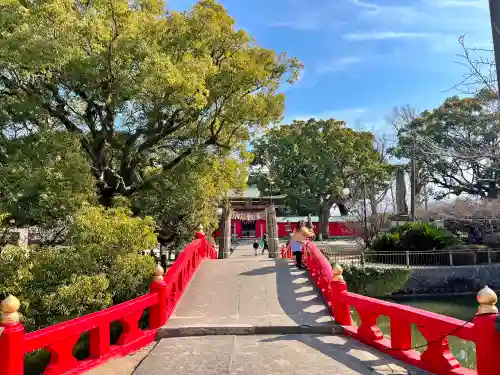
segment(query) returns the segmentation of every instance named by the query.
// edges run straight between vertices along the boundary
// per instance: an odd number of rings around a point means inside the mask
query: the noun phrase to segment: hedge
[[[379,269],[371,267],[360,267],[345,265],[341,265],[343,269],[343,275],[348,287],[351,292],[367,296],[375,297],[388,296],[404,287],[411,276],[411,271],[407,269]]]

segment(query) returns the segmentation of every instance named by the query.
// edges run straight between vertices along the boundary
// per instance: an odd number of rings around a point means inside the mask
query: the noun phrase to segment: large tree
[[[410,158],[413,151],[417,162],[428,181],[436,187],[435,196],[441,198],[450,195],[468,194],[483,197],[496,198],[498,193],[500,145],[500,122],[499,114],[496,108],[497,102],[493,95],[483,91],[477,97],[471,98],[450,97],[439,107],[430,111],[424,111],[420,116],[400,127],[398,134],[398,144],[393,150],[394,156]]]
[[[209,157],[202,155],[195,155],[180,165],[168,178],[162,175],[161,167],[151,167],[143,174],[148,187],[139,191],[132,196],[132,202],[135,207],[140,209],[141,213],[155,217],[159,225],[159,239],[161,243],[171,243],[177,240],[183,241],[199,224],[203,224],[208,230],[214,229],[218,226],[217,208],[220,203],[220,197],[230,188],[241,188],[244,184],[249,157],[238,160],[231,158],[221,158],[217,155]],[[248,155],[243,152],[243,157]]]
[[[86,203],[93,202],[96,197],[95,180],[90,173],[88,160],[80,146],[78,138],[68,133],[42,130],[37,133],[0,140],[0,211],[9,214],[5,219],[10,225],[25,226],[37,226],[43,243],[54,244],[64,239],[68,228],[68,219],[78,211]]]
[[[99,0],[95,1],[53,0],[38,1],[0,0],[0,126],[3,136],[11,136],[13,131],[32,133],[49,124],[55,129],[76,135],[89,159],[102,204],[109,205],[115,195],[133,196],[151,185],[145,173],[150,166],[158,167],[161,175],[170,181],[180,174],[175,169],[192,157],[197,159],[201,155],[227,157],[246,142],[253,127],[262,127],[281,119],[285,97],[277,92],[280,83],[287,79],[291,84],[296,78],[301,64],[297,60],[259,46],[242,30],[236,30],[233,19],[214,0],[202,0],[187,12],[169,12],[162,1]]]
[[[325,121],[311,119],[307,121],[295,121],[290,125],[284,125],[270,130],[261,138],[256,141],[254,146],[255,164],[260,167],[268,166],[274,188],[287,195],[288,205],[301,214],[316,212],[320,217],[320,231],[324,236],[328,236],[328,221],[332,207],[337,205],[342,215],[348,214],[347,199],[355,200],[363,196],[371,185],[381,188],[387,184],[389,166],[384,162],[375,148],[373,133],[358,131],[348,128],[344,122],[331,119]],[[266,177],[261,175],[261,189],[267,188]],[[350,198],[343,195],[346,188],[350,189]],[[259,169],[255,174],[259,175]]]

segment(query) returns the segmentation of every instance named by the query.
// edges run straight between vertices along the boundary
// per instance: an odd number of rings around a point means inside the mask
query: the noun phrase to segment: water
[[[461,297],[447,297],[419,299],[401,299],[394,302],[452,317],[466,321],[471,320],[474,315],[477,311],[477,302],[475,296],[465,296]],[[476,358],[475,343],[452,336],[448,336],[448,340],[450,347],[452,353],[461,365],[468,368],[475,369]],[[426,348],[426,341],[414,324],[412,327],[412,343],[413,347],[420,346],[416,350],[422,353]],[[378,320],[378,326],[385,336],[390,334],[389,317],[381,316]],[[353,319],[359,325],[359,319],[354,310]]]

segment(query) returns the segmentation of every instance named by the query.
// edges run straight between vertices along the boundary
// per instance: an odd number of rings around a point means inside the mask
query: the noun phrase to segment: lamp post
[[[287,234],[288,238],[288,245],[291,241],[291,234],[292,236],[291,229],[291,225],[289,220],[287,220],[286,227]]]
[[[278,232],[276,216],[276,209],[274,205],[273,198],[273,190],[272,186],[273,184],[270,165],[269,161],[267,154],[265,155],[266,163],[267,175],[269,180],[270,198],[271,201],[269,205],[266,210],[266,219],[268,239],[269,251],[269,258],[277,258],[279,245]]]
[[[365,236],[367,235],[368,229],[367,217],[367,213],[366,192],[366,186],[364,181],[363,184],[363,208],[364,224]]]

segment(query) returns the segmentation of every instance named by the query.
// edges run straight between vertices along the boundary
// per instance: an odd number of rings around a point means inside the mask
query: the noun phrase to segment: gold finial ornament
[[[20,315],[18,311],[20,307],[20,302],[14,295],[10,295],[0,303],[0,309],[2,313],[0,316],[0,324],[11,324],[16,323],[20,321]]]
[[[198,227],[197,232],[200,233],[204,233],[204,228],[202,224],[201,223]]]
[[[486,286],[477,294],[477,300],[480,305],[478,309],[478,314],[498,313],[498,309],[496,306],[498,299],[496,293],[487,286]]]
[[[340,265],[336,264],[333,267],[333,280],[336,281],[344,281],[344,279],[342,275],[343,271],[342,267]]]
[[[154,281],[159,282],[163,281],[164,274],[164,270],[162,266],[161,265],[157,264],[154,269]]]

